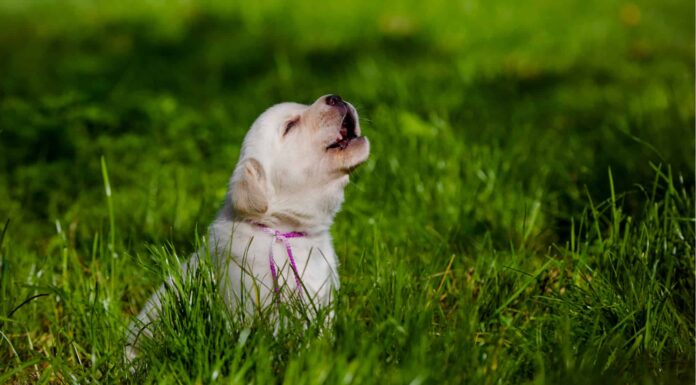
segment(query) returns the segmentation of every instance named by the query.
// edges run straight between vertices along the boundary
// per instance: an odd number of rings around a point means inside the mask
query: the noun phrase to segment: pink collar
[[[289,239],[305,237],[307,234],[300,232],[282,232],[270,228],[262,224],[254,223],[266,233],[272,236],[273,238],[269,248],[269,264],[271,273],[273,280],[275,293],[279,295],[280,287],[279,289],[277,266],[274,259],[273,252],[273,243],[279,241],[283,243],[286,249],[291,268],[294,274],[296,284],[296,288],[301,294],[303,285],[297,269]]]

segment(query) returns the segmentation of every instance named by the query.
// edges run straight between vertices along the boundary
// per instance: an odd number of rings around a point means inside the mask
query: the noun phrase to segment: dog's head
[[[280,229],[287,228],[304,231],[322,230],[329,227],[343,200],[343,190],[348,181],[350,171],[367,160],[370,146],[366,137],[362,136],[357,112],[353,106],[334,94],[321,97],[310,106],[294,103],[284,103],[273,106],[258,117],[247,134],[241,152],[240,159],[231,179],[227,208],[232,210],[236,218],[257,222]]]

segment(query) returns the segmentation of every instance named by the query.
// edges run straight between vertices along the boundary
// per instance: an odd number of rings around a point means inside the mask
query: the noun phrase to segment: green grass
[[[445,2],[267,2],[231,7],[220,1],[193,2],[131,1],[103,3],[5,0],[0,7],[0,383],[22,383],[551,384],[689,384],[694,382],[694,3],[685,1]],[[290,316],[277,333],[263,318],[246,319],[221,307],[210,270],[175,281],[172,298],[152,340],[147,342],[132,374],[121,358],[126,325],[165,276],[205,241],[201,237],[222,202],[246,130],[261,110],[280,101],[308,102],[332,91],[355,103],[372,146],[372,158],[356,172],[332,232],[341,263],[341,285],[334,324],[325,330],[322,323],[307,326]]]

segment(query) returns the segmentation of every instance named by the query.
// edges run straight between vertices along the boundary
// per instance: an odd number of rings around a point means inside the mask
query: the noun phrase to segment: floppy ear
[[[268,209],[268,203],[265,186],[266,182],[266,174],[260,162],[254,158],[249,158],[241,162],[236,171],[231,184],[232,205],[233,211],[236,215],[253,218],[265,213]]]

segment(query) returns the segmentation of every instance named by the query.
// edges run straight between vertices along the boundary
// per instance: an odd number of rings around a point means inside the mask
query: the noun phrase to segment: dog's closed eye
[[[291,120],[286,123],[284,131],[283,136],[287,135],[288,132],[299,122],[300,118],[298,117],[295,118]]]

